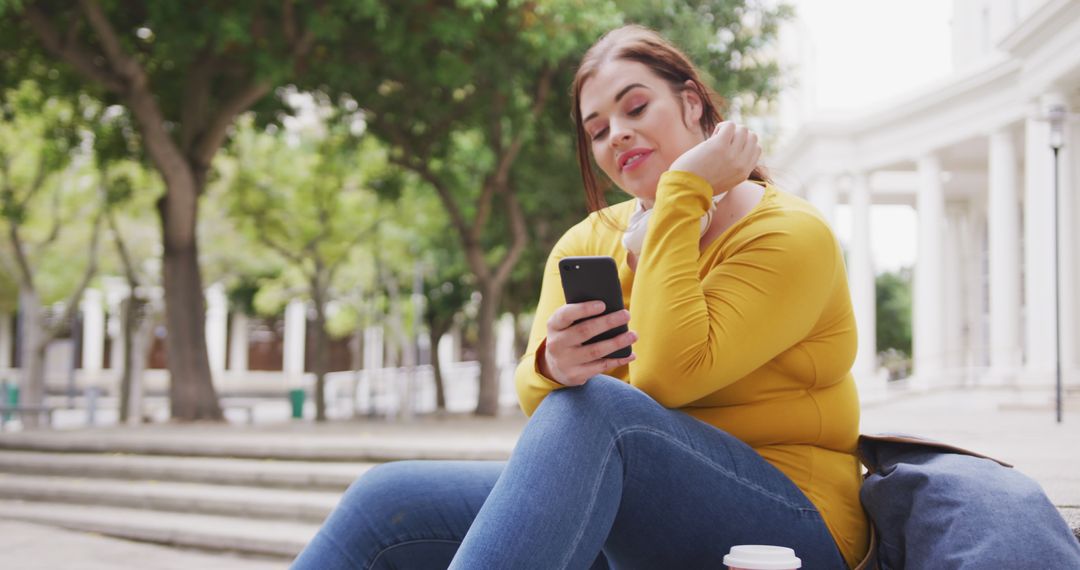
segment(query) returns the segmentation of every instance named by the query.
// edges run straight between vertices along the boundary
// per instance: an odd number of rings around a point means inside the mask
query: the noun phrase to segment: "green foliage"
[[[94,107],[92,102],[84,101],[77,107],[47,96],[33,81],[23,81],[0,92],[0,219],[4,235],[0,243],[0,266],[13,282],[28,280],[45,304],[66,298],[74,289],[85,267],[90,224],[101,202],[92,166],[78,148],[87,132],[85,119]],[[27,268],[22,269],[12,234],[18,235],[18,244]],[[10,306],[11,298],[2,302]]]
[[[876,331],[877,351],[882,352],[892,348],[910,356],[912,352],[912,336],[911,321],[912,299],[911,293],[912,275],[910,268],[905,268],[893,273],[884,273],[877,276],[876,281]]]

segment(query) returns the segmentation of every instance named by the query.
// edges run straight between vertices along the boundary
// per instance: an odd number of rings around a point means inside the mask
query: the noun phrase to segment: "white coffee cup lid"
[[[738,545],[732,547],[729,553],[723,558],[723,563],[729,567],[750,570],[792,570],[802,568],[801,559],[795,556],[795,551],[790,548],[766,545]]]

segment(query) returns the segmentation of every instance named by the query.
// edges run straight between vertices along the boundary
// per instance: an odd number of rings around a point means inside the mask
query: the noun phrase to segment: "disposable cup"
[[[796,557],[793,549],[784,547],[767,545],[738,545],[732,547],[728,554],[724,557],[723,563],[731,570],[795,570],[801,568],[801,559]]]

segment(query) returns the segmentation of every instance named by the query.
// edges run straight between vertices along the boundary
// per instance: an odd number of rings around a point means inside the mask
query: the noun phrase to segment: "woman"
[[[761,150],[753,133],[721,120],[714,99],[684,55],[652,31],[632,25],[609,32],[585,54],[573,85],[579,161],[593,214],[564,234],[549,257],[528,350],[515,375],[521,404],[530,418],[509,462],[400,462],[376,467],[355,484],[296,563],[297,568],[656,568],[718,568],[732,544],[761,543],[793,547],[809,569],[853,567],[868,548],[868,529],[859,501],[860,467],[855,455],[859,405],[850,369],[855,354],[856,333],[841,251],[826,223],[808,204],[771,186],[755,167]],[[579,323],[604,311],[593,303],[564,304],[556,262],[570,255],[608,255],[617,259],[627,310]],[[590,160],[634,200],[606,208]],[[628,322],[632,330],[606,342],[582,345],[595,334]],[[635,352],[622,360],[601,357],[632,344]]]

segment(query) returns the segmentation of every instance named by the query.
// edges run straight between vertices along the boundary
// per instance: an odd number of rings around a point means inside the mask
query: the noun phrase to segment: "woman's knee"
[[[647,414],[651,410],[663,410],[662,406],[642,391],[619,379],[604,375],[598,375],[591,378],[581,386],[557,390],[548,394],[536,413],[548,416],[565,416],[569,418],[580,418],[582,414],[597,418],[604,418],[614,421],[633,419],[640,421],[643,414]]]
[[[370,518],[373,514],[398,508],[404,500],[413,495],[415,487],[420,484],[417,480],[422,468],[422,461],[397,461],[375,465],[352,483],[340,501],[339,509],[362,512]]]

